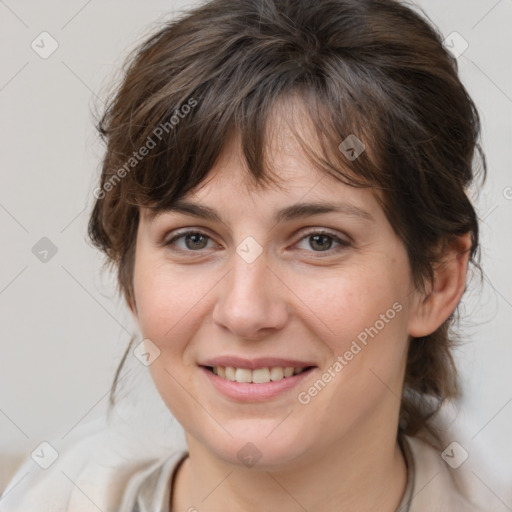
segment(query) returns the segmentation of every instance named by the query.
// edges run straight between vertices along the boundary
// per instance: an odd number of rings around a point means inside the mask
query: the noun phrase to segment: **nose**
[[[229,332],[238,339],[257,339],[268,334],[270,330],[280,330],[286,324],[288,316],[286,293],[287,288],[273,270],[268,265],[263,253],[255,261],[248,263],[236,253],[233,258],[233,265],[231,270],[222,281],[219,291],[220,295],[213,312],[213,319],[216,324]]]

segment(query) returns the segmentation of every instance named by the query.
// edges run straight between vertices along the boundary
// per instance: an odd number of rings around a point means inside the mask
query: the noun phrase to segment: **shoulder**
[[[426,442],[416,437],[405,436],[405,440],[410,450],[414,467],[414,483],[410,508],[410,512],[443,512],[447,510],[456,510],[460,512],[484,512],[475,501],[477,497],[473,496],[470,490],[471,483],[473,476],[468,468],[464,468],[463,459],[467,456],[460,445],[454,445],[451,450],[449,444],[446,453],[438,450]]]
[[[43,469],[29,456],[25,459],[0,498],[0,507],[3,512],[82,512],[102,510],[104,512],[121,512],[121,503],[127,503],[130,493],[157,470],[163,467],[171,469],[175,459],[179,460],[180,450],[170,452],[164,457],[146,456],[136,445],[133,438],[124,437],[114,430],[109,429],[101,419],[89,424],[61,443],[58,438],[49,441],[46,449],[56,450],[58,457],[47,469]]]

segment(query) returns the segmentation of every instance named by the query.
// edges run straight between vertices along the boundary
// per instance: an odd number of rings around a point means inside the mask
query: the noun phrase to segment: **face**
[[[149,367],[159,393],[188,436],[215,457],[239,465],[247,455],[260,458],[259,467],[275,468],[308,462],[361,436],[377,436],[384,428],[396,433],[410,322],[414,315],[415,296],[406,250],[391,227],[371,190],[353,188],[313,168],[300,151],[292,135],[282,130],[280,147],[273,152],[274,169],[285,185],[258,191],[247,186],[236,140],[230,143],[202,186],[183,200],[215,211],[220,220],[183,211],[167,211],[152,219],[142,210],[136,244],[134,287],[137,324],[150,352],[160,353]],[[337,211],[312,212],[297,205],[311,202],[336,207]]]

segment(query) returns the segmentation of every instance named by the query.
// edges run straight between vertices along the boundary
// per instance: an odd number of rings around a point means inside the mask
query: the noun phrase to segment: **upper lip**
[[[253,370],[255,369],[269,367],[286,367],[303,368],[313,366],[315,366],[314,363],[296,360],[273,357],[265,357],[250,359],[243,358],[235,356],[221,356],[202,361],[198,364],[202,366],[217,367],[215,366],[225,367],[244,368]]]

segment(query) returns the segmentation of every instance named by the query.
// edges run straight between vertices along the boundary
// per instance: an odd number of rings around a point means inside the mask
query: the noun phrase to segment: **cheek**
[[[189,426],[190,418],[200,417],[203,412],[196,401],[190,398],[190,391],[193,387],[190,378],[190,373],[184,364],[189,342],[200,322],[200,310],[206,293],[213,287],[213,283],[209,283],[205,275],[199,276],[197,272],[182,272],[163,263],[141,255],[136,263],[134,271],[134,289],[137,305],[138,320],[141,336],[145,339],[149,339],[161,350],[158,356],[148,367],[158,392],[170,411],[182,425]],[[191,358],[189,364],[194,364]]]
[[[213,285],[206,274],[197,272],[180,270],[175,267],[171,269],[168,264],[160,262],[152,262],[149,258],[145,260],[141,258],[136,266],[134,274],[134,287],[140,328],[143,336],[152,339],[162,350],[172,347],[176,348],[183,338],[180,334],[184,329],[188,331],[193,328],[193,323],[198,320],[197,312],[201,307],[201,302],[206,296]]]
[[[381,334],[385,331],[395,333],[404,331],[405,303],[407,296],[407,282],[391,270],[384,272],[367,268],[353,269],[349,272],[340,272],[338,276],[329,276],[326,280],[319,279],[309,280],[297,291],[297,295],[304,297],[304,301],[325,327],[325,338],[332,350],[339,352],[347,350],[353,340],[358,338],[364,342],[365,336],[370,337],[369,332],[375,334],[375,327]]]
[[[329,353],[322,369],[327,382],[326,393],[320,382],[318,387],[322,395],[321,401],[340,405],[339,415],[343,416],[349,411],[363,410],[378,398],[386,389],[385,383],[393,389],[401,385],[401,374],[407,350],[407,302],[409,281],[403,270],[408,268],[406,262],[399,260],[386,267],[377,265],[354,268],[349,272],[341,272],[337,277],[326,280],[309,280],[300,293],[309,298],[308,305],[320,321],[322,334],[317,331]],[[316,390],[310,390],[315,397]]]

